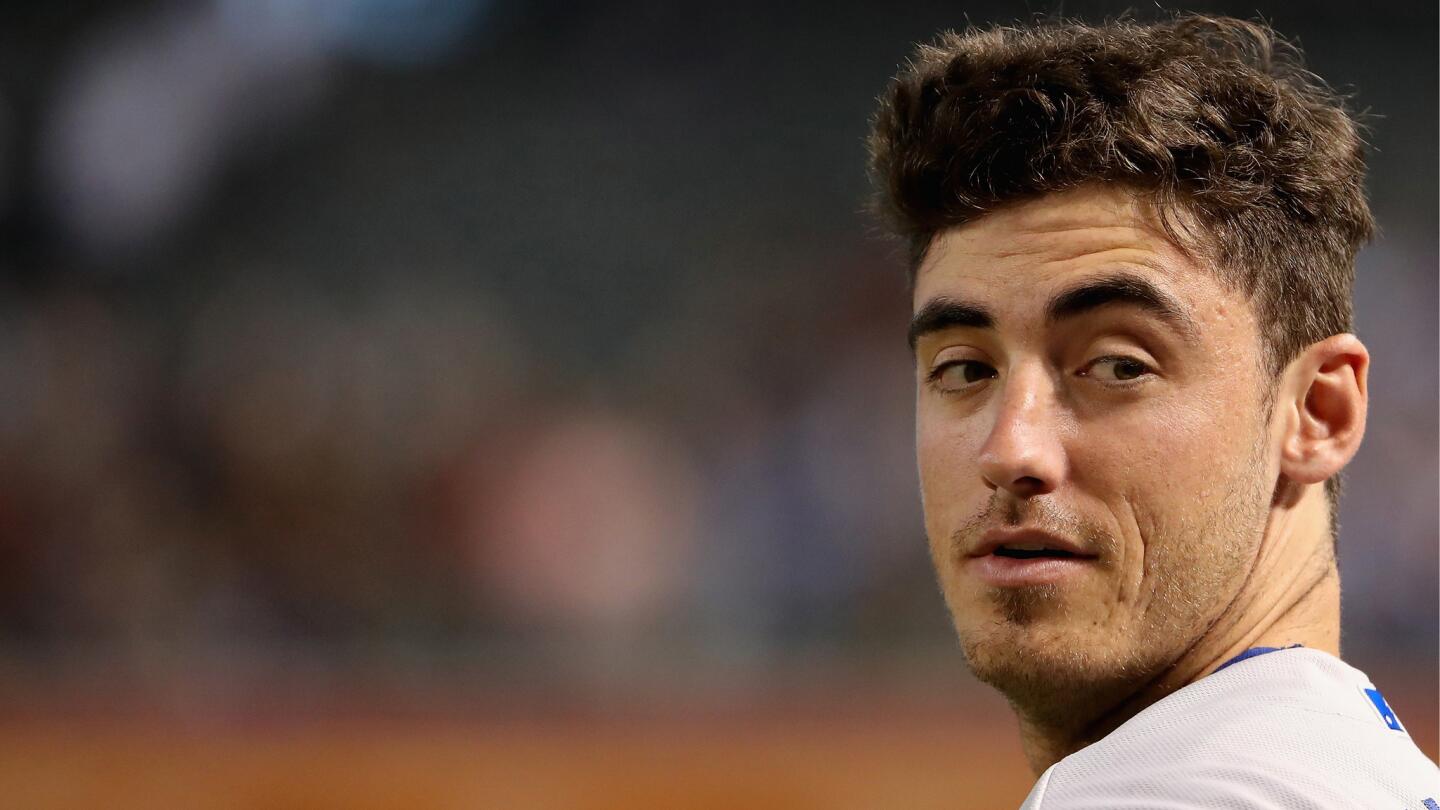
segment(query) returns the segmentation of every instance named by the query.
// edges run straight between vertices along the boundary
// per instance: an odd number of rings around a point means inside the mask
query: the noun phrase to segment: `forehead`
[[[1127,192],[1116,189],[1089,187],[1015,204],[938,234],[917,272],[914,293],[915,309],[937,296],[958,296],[1017,313],[1040,306],[1058,286],[1085,276],[1117,270],[1143,275],[1178,299],[1199,302],[1223,294],[1227,304],[1249,305],[1225,289],[1216,273],[1175,245],[1148,209]]]

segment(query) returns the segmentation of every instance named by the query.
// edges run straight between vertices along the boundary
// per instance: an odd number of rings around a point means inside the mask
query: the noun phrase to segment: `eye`
[[[942,364],[931,372],[928,379],[937,389],[944,393],[958,392],[989,379],[997,377],[998,373],[993,367],[983,362],[972,360],[957,360]]]
[[[1080,371],[1080,376],[1094,377],[1103,383],[1125,383],[1137,380],[1155,372],[1148,365],[1134,358],[1122,356],[1106,356],[1093,361]]]

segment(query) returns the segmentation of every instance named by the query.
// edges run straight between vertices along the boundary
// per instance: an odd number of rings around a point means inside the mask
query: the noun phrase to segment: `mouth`
[[[1034,530],[1016,529],[998,529],[987,532],[978,544],[965,556],[964,565],[983,582],[994,587],[1016,587],[1056,583],[1087,570],[1099,560],[1098,555],[1083,545],[1064,537]]]
[[[1002,545],[991,553],[996,556],[1014,559],[1068,559],[1077,557],[1074,553],[1061,549],[1037,547],[1014,547]]]

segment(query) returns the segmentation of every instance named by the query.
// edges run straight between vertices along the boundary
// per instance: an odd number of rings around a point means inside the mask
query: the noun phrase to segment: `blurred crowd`
[[[757,672],[805,649],[862,661],[954,647],[925,553],[913,459],[912,375],[902,333],[908,309],[901,259],[865,215],[864,133],[873,98],[914,41],[965,17],[923,4],[900,16],[858,6],[665,11],[639,3],[210,2],[15,5],[0,29],[0,381],[0,660],[37,676],[68,667],[174,668],[198,657],[225,662],[297,656],[362,667],[390,657],[541,669],[563,659],[583,668],[662,666],[676,659]],[[1361,257],[1358,324],[1374,355],[1370,433],[1348,480],[1340,540],[1348,643],[1361,654],[1432,660],[1437,629],[1437,425],[1434,26],[1381,17],[1362,30],[1323,4],[1302,39],[1321,75],[1352,84],[1378,114],[1372,195],[1386,235]],[[1414,61],[1426,71],[1413,92],[1363,83]],[[1403,29],[1420,31],[1417,47],[1345,51],[1326,43],[1381,41]]]

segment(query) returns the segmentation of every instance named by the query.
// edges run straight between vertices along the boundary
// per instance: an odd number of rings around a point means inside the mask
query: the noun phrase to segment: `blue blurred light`
[[[270,37],[279,40],[310,39],[325,49],[343,53],[371,62],[400,65],[414,65],[436,61],[452,53],[489,7],[491,0],[258,0],[218,0],[226,17],[248,36]]]
[[[488,0],[349,0],[343,4],[349,7],[341,31],[342,47],[357,56],[380,62],[411,64],[432,61],[449,54],[463,39],[488,5]]]

